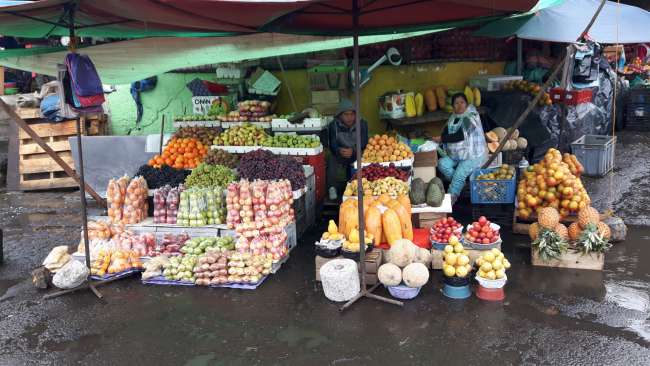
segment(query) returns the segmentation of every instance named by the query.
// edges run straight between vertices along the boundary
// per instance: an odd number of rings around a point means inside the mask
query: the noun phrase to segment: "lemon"
[[[502,269],[496,270],[495,273],[495,277],[498,279],[504,278],[505,276],[505,271],[502,267]]]
[[[505,269],[509,269],[511,266],[510,262],[506,259],[503,260],[503,265]]]
[[[482,271],[487,272],[491,271],[492,270],[492,266],[489,262],[485,262],[480,268]]]
[[[477,274],[479,277],[484,278],[486,277],[486,273],[483,271],[479,269],[479,270]]]
[[[464,249],[462,245],[461,244],[458,244],[454,245],[454,252],[457,253],[462,253]]]
[[[495,260],[495,256],[494,253],[490,252],[488,252],[483,255],[484,260],[491,263],[492,262]]]
[[[492,266],[493,270],[497,271],[498,270],[503,269],[503,265],[501,261],[499,260],[494,260],[496,261],[492,262]]]
[[[466,277],[468,273],[468,270],[463,266],[455,268],[455,271],[457,276],[463,278],[461,277]]]
[[[491,270],[486,273],[486,278],[491,280],[495,280],[496,279],[496,275],[495,271],[494,271]]]
[[[448,253],[445,257],[445,261],[448,265],[452,266],[456,264],[457,263],[458,255],[454,253]]]
[[[455,269],[453,266],[449,265],[444,265],[443,271],[446,277],[453,277],[455,274]]]
[[[447,253],[453,253],[454,249],[452,245],[446,245],[444,248],[444,252]]]
[[[457,260],[457,264],[460,266],[464,266],[468,264],[469,262],[469,257],[466,255],[462,254],[458,256]]]

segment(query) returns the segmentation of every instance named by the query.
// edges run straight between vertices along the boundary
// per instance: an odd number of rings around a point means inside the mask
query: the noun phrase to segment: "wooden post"
[[[0,95],[4,95],[4,67],[2,66],[0,66]]]
[[[7,105],[1,98],[0,100],[0,110],[3,110],[17,126],[23,129],[54,161],[72,178],[79,184],[81,183],[79,176],[75,172],[65,161],[60,158],[54,150],[52,150],[44,140],[34,132],[28,124],[16,114],[14,110]],[[88,184],[84,184],[85,190],[87,192],[95,199],[100,206],[106,207],[106,203],[104,199],[99,196]]]

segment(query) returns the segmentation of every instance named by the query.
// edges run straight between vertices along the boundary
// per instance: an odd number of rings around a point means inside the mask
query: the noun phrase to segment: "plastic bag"
[[[166,224],[177,224],[177,217],[179,209],[181,191],[182,192],[184,191],[184,187],[182,185],[176,188],[171,188],[168,193],[166,199]]]
[[[66,263],[70,261],[71,257],[68,253],[68,246],[58,246],[53,248],[43,262],[42,265],[52,272],[56,271],[63,267]]]
[[[82,263],[78,261],[69,261],[66,265],[61,268],[54,276],[52,282],[56,287],[63,289],[71,289],[79,286],[85,281],[89,274],[88,268]]]
[[[438,147],[438,143],[437,143],[433,141],[428,141],[421,145],[420,145],[417,151],[418,152],[427,152],[436,151]]]
[[[167,198],[171,189],[169,185],[163,187],[155,190],[153,197],[154,210],[153,214],[154,218],[154,223],[167,223]]]

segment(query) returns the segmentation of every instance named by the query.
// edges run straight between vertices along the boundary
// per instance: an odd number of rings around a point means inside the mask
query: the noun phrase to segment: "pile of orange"
[[[159,169],[163,164],[178,169],[193,169],[201,163],[207,154],[209,147],[200,142],[198,139],[192,138],[172,138],[163,151],[162,155],[157,155],[148,162],[149,165]]]
[[[394,137],[386,135],[376,135],[369,139],[369,141],[363,153],[363,162],[372,163],[388,162],[393,161],[398,161],[412,158],[413,154],[410,148],[402,142],[400,142]]]

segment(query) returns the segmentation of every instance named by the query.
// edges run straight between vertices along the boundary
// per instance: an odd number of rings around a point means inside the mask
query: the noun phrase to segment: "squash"
[[[409,216],[412,214],[411,203],[409,197],[406,195],[399,195],[397,198],[397,200],[406,210]]]
[[[428,111],[432,112],[438,109],[438,105],[436,96],[434,91],[431,87],[425,91],[424,96],[424,100]]]
[[[490,132],[494,132],[496,134],[497,134],[499,141],[503,140],[507,134],[507,130],[505,128],[501,127],[497,127],[491,130],[493,131]]]
[[[377,276],[380,282],[381,283],[386,286],[395,286],[399,285],[402,281],[402,271],[397,265],[390,263],[385,263],[378,268],[377,272]]]
[[[367,232],[373,235],[374,244],[377,245],[381,244],[382,232],[382,216],[380,210],[375,206],[371,206],[365,213],[365,224]]]
[[[488,149],[490,152],[491,153],[495,153],[495,152],[498,148],[499,147],[499,143],[497,142],[491,142],[489,143],[488,144]]]
[[[358,210],[356,202],[351,203],[346,205],[347,201],[355,201],[357,200],[350,199],[343,203],[341,206],[339,214],[339,232],[343,234],[347,237],[349,236],[352,229],[358,228],[359,224],[358,217]]]
[[[415,103],[416,115],[418,116],[422,116],[424,113],[424,98],[422,94],[421,93],[417,93],[415,96]]]
[[[406,95],[405,104],[405,111],[406,117],[415,117],[417,113],[416,109],[415,100],[415,99],[412,93],[410,93]]]
[[[389,245],[393,245],[398,240],[402,239],[401,225],[399,217],[397,213],[392,209],[389,208],[383,213],[382,218],[383,232]]]
[[[488,131],[490,132],[485,133],[486,141],[489,142],[498,142],[499,140],[499,138],[497,134],[492,131]]]
[[[402,236],[404,239],[413,240],[413,230],[412,226],[411,215],[407,211],[405,207],[400,204],[397,200],[392,200],[388,203],[388,207],[394,210],[397,214],[399,218]]]
[[[474,99],[474,103],[476,107],[479,107],[481,104],[481,99],[482,101],[480,89],[479,91],[478,87],[473,89]]]
[[[467,99],[468,104],[474,104],[474,97],[472,89],[468,86],[465,86],[463,93]]]
[[[383,205],[387,205],[387,204],[391,199],[391,198],[388,194],[384,193],[379,196],[377,200]]]
[[[442,86],[439,86],[435,88],[435,93],[437,100],[437,104],[438,108],[443,109],[446,105],[446,101],[447,93],[446,88]]]

